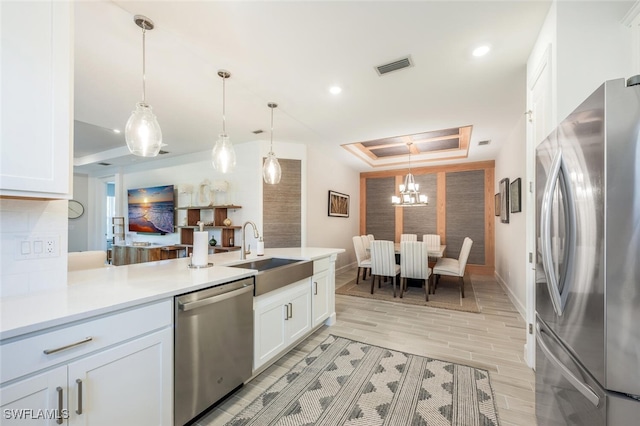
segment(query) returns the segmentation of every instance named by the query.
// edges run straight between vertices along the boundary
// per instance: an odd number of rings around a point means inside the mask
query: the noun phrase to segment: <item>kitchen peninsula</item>
[[[254,331],[254,373],[261,371],[323,323],[330,325],[335,322],[335,259],[344,249],[318,248],[265,249],[265,256],[247,255],[247,260],[241,261],[237,252],[221,253],[208,256],[214,267],[191,269],[187,258],[69,272],[67,287],[37,293],[0,299],[0,398],[4,410],[25,407],[46,410],[61,418],[69,418],[71,424],[82,419],[108,420],[113,424],[173,424],[174,350],[174,297],[257,275],[259,271],[230,266],[249,260],[276,258],[309,261],[313,266],[313,276],[254,298],[254,325],[270,319],[269,315],[260,318],[257,312],[266,312],[274,300],[303,292],[308,310],[304,328],[279,341],[270,342],[274,334],[262,335],[259,326]],[[293,321],[282,322],[283,332]],[[224,327],[229,324],[206,324],[210,327]]]

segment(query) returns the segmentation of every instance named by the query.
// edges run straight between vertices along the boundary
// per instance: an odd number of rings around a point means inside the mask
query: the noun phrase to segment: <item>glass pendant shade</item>
[[[231,172],[235,168],[236,162],[236,155],[232,144],[229,139],[228,135],[221,133],[212,150],[212,163],[215,169],[223,173]]]
[[[136,104],[136,108],[132,113],[126,124],[125,133],[125,137],[128,148],[131,153],[138,156],[147,157],[153,157],[158,155],[162,145],[162,133],[156,117],[153,113],[150,105],[141,102]]]
[[[282,173],[280,165],[277,158],[273,152],[270,152],[264,162],[263,169],[263,177],[264,181],[268,184],[277,184],[280,182]]]

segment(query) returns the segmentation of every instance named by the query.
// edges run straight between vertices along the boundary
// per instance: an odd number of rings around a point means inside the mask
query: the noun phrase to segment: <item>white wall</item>
[[[527,201],[526,192],[527,188],[526,169],[526,157],[525,117],[524,113],[501,150],[495,162],[495,188],[499,188],[499,182],[504,178],[509,178],[509,182],[513,182],[516,178],[521,178],[521,202],[522,212],[509,214],[509,223],[502,223],[499,216],[495,217],[495,241],[496,246],[495,261],[495,277],[506,290],[515,306],[524,317],[526,303],[526,269],[527,265],[526,234],[526,215]]]
[[[623,24],[622,20],[633,5],[634,1],[611,1],[571,2],[559,1],[557,5],[557,122],[561,121],[606,80],[629,77],[633,75],[632,32],[631,28]]]
[[[17,200],[11,199],[0,199],[0,263],[2,267],[0,273],[0,297],[38,292],[42,290],[65,286],[67,281],[67,252],[68,242],[67,229],[67,200],[47,201]],[[45,237],[48,236],[57,236],[60,242],[57,257],[18,260],[13,256],[20,252],[19,245],[20,241],[33,237]]]
[[[85,207],[85,212],[81,217],[74,219],[68,219],[68,252],[84,251],[88,250],[88,236],[89,210],[91,207],[89,201],[89,194],[88,190],[89,180],[88,176],[84,174],[74,174],[73,183],[73,199],[78,201]]]
[[[344,248],[346,252],[337,256],[336,268],[344,267],[356,261],[352,240],[353,235],[359,235],[360,195],[359,173],[335,161],[324,153],[322,149],[315,147],[309,147],[308,186],[308,245],[318,247],[333,247]],[[350,195],[350,210],[348,218],[328,217],[328,193],[329,189]]]

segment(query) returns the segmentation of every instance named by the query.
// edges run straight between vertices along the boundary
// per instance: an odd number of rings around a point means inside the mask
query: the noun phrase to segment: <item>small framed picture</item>
[[[349,217],[349,209],[350,197],[349,195],[340,193],[335,191],[329,190],[328,199],[328,216],[343,217]]]
[[[510,212],[513,213],[521,212],[522,207],[521,206],[521,179],[517,177],[510,185]]]
[[[509,178],[505,178],[500,181],[499,187],[500,189],[500,217],[502,223],[509,223]]]
[[[494,203],[495,201],[494,212],[495,216],[500,216],[501,213],[500,208],[501,207],[500,200],[500,193],[496,193],[494,197],[495,199]]]

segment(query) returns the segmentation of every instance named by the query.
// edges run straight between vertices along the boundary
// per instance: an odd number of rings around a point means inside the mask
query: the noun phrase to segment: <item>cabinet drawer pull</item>
[[[76,379],[76,383],[78,384],[78,407],[76,411],[77,414],[82,414],[82,380],[80,379]]]
[[[314,295],[318,295],[318,285],[317,281],[314,281]]]
[[[290,318],[294,317],[293,316],[293,307],[292,303],[288,303],[288,304],[290,308]]]
[[[59,424],[63,424],[63,394],[63,388],[58,386],[56,390],[58,394],[58,411],[56,414],[56,423]]]
[[[82,344],[87,343],[93,340],[93,338],[91,337],[86,337],[86,338],[80,341],[54,349],[46,349],[42,352],[47,355],[53,354],[58,352],[78,346]]]
[[[289,318],[289,308],[288,304],[283,305],[285,308],[285,320],[288,320]]]

